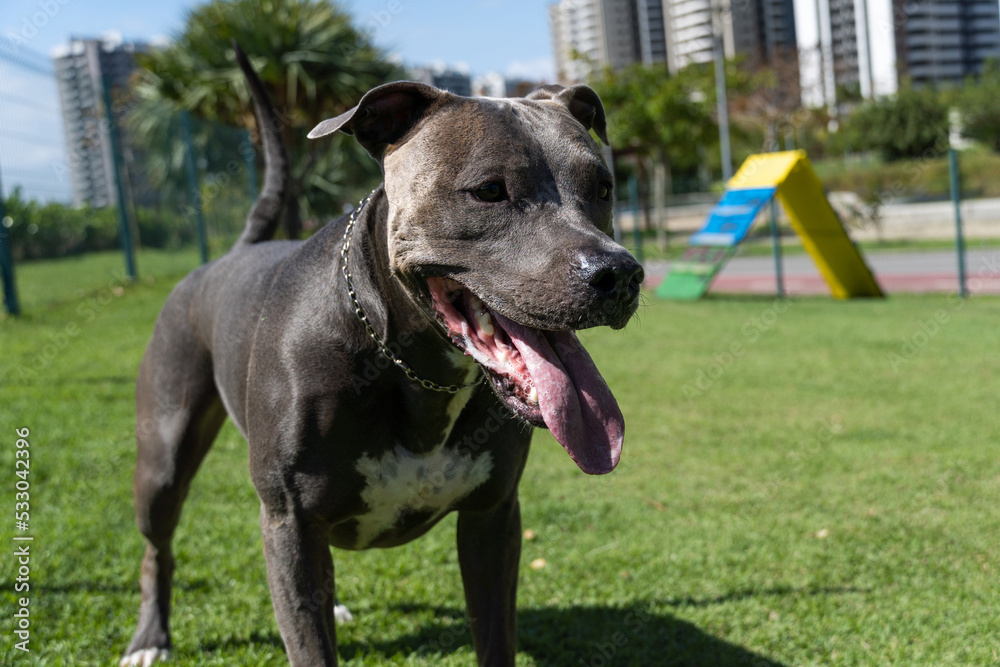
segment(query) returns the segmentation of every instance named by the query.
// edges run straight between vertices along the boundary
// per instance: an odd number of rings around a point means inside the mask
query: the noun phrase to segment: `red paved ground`
[[[958,289],[957,275],[945,273],[916,273],[912,274],[887,273],[875,276],[886,293],[957,293]],[[711,284],[710,293],[734,293],[775,294],[775,281],[773,275],[728,275],[722,274]],[[830,290],[820,275],[795,275],[784,276],[785,293],[791,295],[817,295],[830,294]],[[969,277],[967,281],[967,288],[971,294],[1000,294],[1000,277],[985,278]],[[664,274],[648,276],[646,283],[648,287],[655,287],[663,279]]]

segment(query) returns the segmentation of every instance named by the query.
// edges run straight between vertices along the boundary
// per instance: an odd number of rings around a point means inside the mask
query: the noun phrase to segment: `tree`
[[[957,96],[957,105],[962,114],[963,134],[990,147],[994,151],[1000,152],[1000,93],[1000,61],[994,59],[987,61],[982,72],[978,78],[969,78]]]
[[[895,96],[877,99],[860,106],[846,121],[849,142],[855,150],[873,150],[881,153],[885,160],[890,161],[908,158],[918,158],[939,154],[947,147],[949,128],[947,107],[937,90],[932,87],[916,88],[904,81]]]
[[[793,49],[782,49],[764,64],[754,60],[737,63],[737,71],[730,77],[733,81],[731,112],[734,121],[745,126],[761,129],[763,136],[762,151],[776,150],[785,136],[794,133],[795,127],[789,120],[794,112],[801,107],[801,91],[798,53]]]
[[[405,76],[372,44],[370,38],[351,24],[349,16],[339,6],[327,0],[277,0],[263,3],[256,0],[213,0],[189,12],[184,27],[169,46],[138,57],[143,70],[136,89],[137,100],[128,122],[134,138],[140,141],[176,135],[177,113],[182,109],[208,121],[239,125],[257,133],[251,103],[231,46],[233,39],[248,53],[284,121],[281,132],[293,166],[289,202],[285,216],[285,232],[293,239],[301,230],[301,205],[314,214],[329,215],[362,187],[377,180],[377,166],[355,142],[343,137],[332,141],[310,142],[305,136],[316,123],[350,109],[370,87]],[[176,167],[182,156],[176,149],[167,161]]]
[[[697,148],[700,143],[711,142],[717,139],[712,132],[713,125],[705,94],[688,78],[671,76],[663,65],[646,66],[636,64],[615,72],[608,67],[592,85],[601,97],[608,115],[609,139],[616,150],[630,152],[645,158],[661,160],[671,169],[686,170],[696,168],[699,160]]]
[[[647,65],[635,64],[618,71],[607,68],[591,83],[603,100],[608,117],[608,135],[617,155],[631,157],[641,187],[639,192],[644,221],[649,221],[649,199],[646,187],[651,162],[664,166],[667,185],[672,181],[672,172],[696,170],[699,162],[699,145],[718,139],[710,130],[714,127],[706,102],[706,96],[692,77],[671,76],[665,65]]]

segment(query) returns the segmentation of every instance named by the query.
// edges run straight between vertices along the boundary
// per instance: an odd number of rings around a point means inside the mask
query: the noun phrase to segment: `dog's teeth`
[[[502,364],[507,364],[509,361],[509,357],[507,351],[502,347],[498,347],[495,355],[497,360]]]
[[[495,331],[493,325],[492,320],[489,314],[486,310],[481,300],[476,295],[471,295],[469,302],[475,318],[481,332],[487,336],[493,336]]]
[[[495,330],[490,315],[483,311],[476,311],[475,316],[481,332],[488,336],[494,336]]]
[[[527,399],[530,404],[538,405],[538,393],[536,387],[532,386],[529,391]]]

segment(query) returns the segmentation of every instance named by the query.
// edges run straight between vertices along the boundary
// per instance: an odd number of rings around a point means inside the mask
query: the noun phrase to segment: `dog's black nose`
[[[623,253],[612,255],[605,255],[587,262],[584,270],[586,282],[597,291],[600,298],[605,299],[617,304],[623,302],[627,303],[633,301],[638,294],[644,279],[644,271],[641,265],[630,255]]]

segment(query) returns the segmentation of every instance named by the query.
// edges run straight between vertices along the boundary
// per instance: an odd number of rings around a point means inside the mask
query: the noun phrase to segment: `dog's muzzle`
[[[587,315],[579,328],[602,326],[609,326],[614,329],[620,329],[625,326],[637,308],[640,290],[644,279],[644,269],[626,250],[620,252],[581,255],[578,265],[577,278],[581,284],[587,284],[592,291],[592,301]]]

